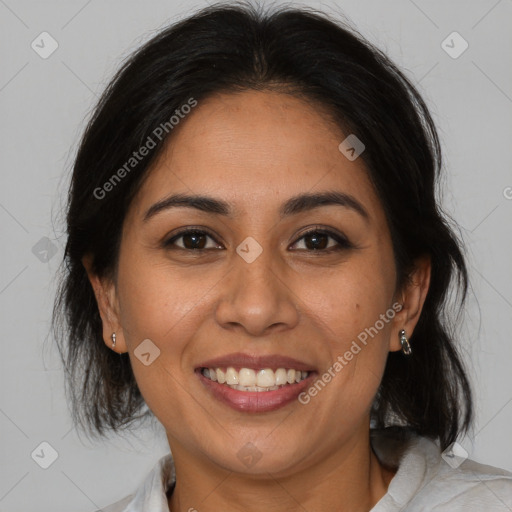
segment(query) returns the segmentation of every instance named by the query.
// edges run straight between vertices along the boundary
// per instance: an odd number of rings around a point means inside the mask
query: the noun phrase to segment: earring
[[[116,335],[114,331],[111,336],[112,342],[112,347],[114,350],[116,343]]]
[[[399,337],[402,348],[402,352],[407,356],[411,354],[412,350],[409,342],[407,337],[406,336],[405,329],[404,331],[403,329],[399,331]]]

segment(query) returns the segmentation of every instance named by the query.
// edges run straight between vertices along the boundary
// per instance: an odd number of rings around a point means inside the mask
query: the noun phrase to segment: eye
[[[354,247],[346,237],[334,231],[325,229],[315,228],[302,235],[292,246],[303,242],[305,248],[298,248],[310,252],[317,251],[327,253]],[[163,242],[164,248],[177,248],[181,250],[196,251],[200,251],[220,248],[213,235],[203,229],[188,229],[180,232]],[[208,238],[215,243],[208,246]],[[335,243],[329,244],[329,239]],[[181,239],[181,243],[176,242]]]
[[[207,247],[207,239],[214,240],[213,236],[206,231],[197,229],[187,229],[176,234],[162,244],[167,248],[174,245],[177,249],[199,251],[214,248],[218,248],[218,244],[216,242],[213,246]],[[182,245],[176,244],[176,241],[182,239]]]
[[[312,251],[329,252],[347,249],[353,247],[346,237],[336,232],[324,229],[316,228],[309,231],[296,241],[294,245],[298,244],[299,242],[304,241],[305,250]],[[334,244],[329,245],[328,239],[334,240]]]

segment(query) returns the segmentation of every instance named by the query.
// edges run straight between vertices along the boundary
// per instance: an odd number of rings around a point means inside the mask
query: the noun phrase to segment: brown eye
[[[187,230],[181,232],[164,242],[164,246],[167,247],[173,246],[179,249],[197,251],[213,248],[218,248],[218,244],[214,244],[207,247],[208,239],[215,241],[213,238],[208,232],[199,230]],[[182,240],[181,245],[176,243],[180,239]]]
[[[341,235],[335,232],[327,230],[315,229],[308,232],[296,241],[294,245],[303,240],[305,248],[300,250],[314,251],[329,252],[337,250],[346,249],[352,247],[349,241]],[[334,244],[329,244],[329,239],[333,240]]]

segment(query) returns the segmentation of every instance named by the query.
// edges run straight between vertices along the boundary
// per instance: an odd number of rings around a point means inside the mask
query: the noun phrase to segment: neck
[[[365,436],[361,436],[332,452],[329,456],[321,457],[302,471],[281,475],[268,473],[255,475],[242,474],[228,471],[206,460],[193,457],[180,446],[171,446],[176,470],[176,484],[172,495],[168,497],[169,511],[174,512],[215,512],[222,510],[253,512],[264,510],[268,512],[302,512],[306,510],[335,510],[341,512],[368,512],[384,496],[395,471],[382,465],[371,449],[368,431]]]

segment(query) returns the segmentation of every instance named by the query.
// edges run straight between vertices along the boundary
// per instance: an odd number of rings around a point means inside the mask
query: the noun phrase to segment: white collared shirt
[[[425,437],[414,436],[401,445],[391,438],[376,431],[371,431],[372,446],[379,459],[388,466],[398,466],[398,470],[390,482],[387,492],[369,512],[512,512],[512,473],[467,459],[457,467],[453,467],[442,458],[438,444]],[[160,459],[136,491],[122,500],[102,509],[102,512],[169,512],[166,492],[175,484],[175,472],[171,453]]]

